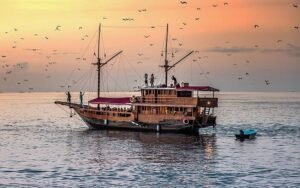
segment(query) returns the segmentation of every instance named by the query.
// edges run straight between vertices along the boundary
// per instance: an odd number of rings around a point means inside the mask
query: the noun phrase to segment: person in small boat
[[[240,135],[243,136],[244,136],[244,131],[242,130],[240,130]]]
[[[150,81],[151,87],[154,87],[154,74],[152,73],[150,77]]]
[[[80,99],[80,106],[83,107],[83,97],[85,93],[85,92],[80,91],[79,97]]]
[[[145,86],[148,87],[148,74],[146,72],[144,76],[145,82]]]
[[[66,91],[67,98],[67,102],[70,103],[71,103],[71,95],[69,90],[67,93]]]

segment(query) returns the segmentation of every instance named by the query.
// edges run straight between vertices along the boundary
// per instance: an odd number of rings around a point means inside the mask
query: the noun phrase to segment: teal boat
[[[239,134],[235,134],[237,140],[238,139],[254,139],[257,133],[256,130],[250,129],[243,129],[245,130],[240,130],[240,133]]]

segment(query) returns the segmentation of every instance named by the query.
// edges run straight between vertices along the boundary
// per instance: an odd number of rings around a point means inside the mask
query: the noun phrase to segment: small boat
[[[243,129],[245,130],[240,130],[240,133],[239,134],[235,134],[237,140],[238,139],[254,139],[256,135],[257,131],[256,133],[256,130],[250,129]]]

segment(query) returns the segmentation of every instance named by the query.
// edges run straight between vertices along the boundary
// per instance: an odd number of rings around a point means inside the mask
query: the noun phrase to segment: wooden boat
[[[55,101],[56,104],[64,105],[68,106],[74,110],[90,128],[96,129],[119,130],[123,130],[152,132],[191,133],[198,133],[198,129],[201,128],[216,125],[216,117],[214,114],[214,108],[218,106],[218,98],[215,97],[215,92],[219,90],[209,86],[191,86],[187,83],[177,84],[174,79],[174,84],[168,85],[168,71],[173,68],[191,54],[193,51],[189,53],[172,65],[168,64],[167,54],[168,32],[168,25],[167,32],[165,52],[165,64],[161,66],[165,71],[165,83],[157,86],[146,86],[140,89],[140,96],[114,98],[104,97],[100,97],[100,69],[115,57],[119,55],[122,51],[113,56],[105,62],[101,62],[99,57],[101,24],[99,27],[98,54],[98,62],[94,64],[98,66],[98,87],[97,98],[89,101],[88,105],[83,105],[62,101]]]
[[[235,134],[237,140],[238,139],[254,139],[256,135],[257,131],[256,133],[256,130],[250,129],[243,129],[245,130],[240,130],[240,133],[239,134]]]

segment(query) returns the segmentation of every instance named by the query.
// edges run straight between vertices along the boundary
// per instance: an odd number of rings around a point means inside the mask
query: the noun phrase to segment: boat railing
[[[158,104],[165,104],[184,105],[193,105],[203,107],[217,107],[218,105],[218,100],[217,98],[213,98],[187,97],[160,97],[162,96],[154,97],[150,97],[144,96],[146,97],[137,97],[135,103],[147,103],[151,104],[155,103]]]
[[[115,109],[105,110],[100,110],[100,111],[96,109],[86,109],[85,108],[84,113],[89,113],[98,115],[113,116],[128,117],[132,115],[132,111],[120,111]]]

